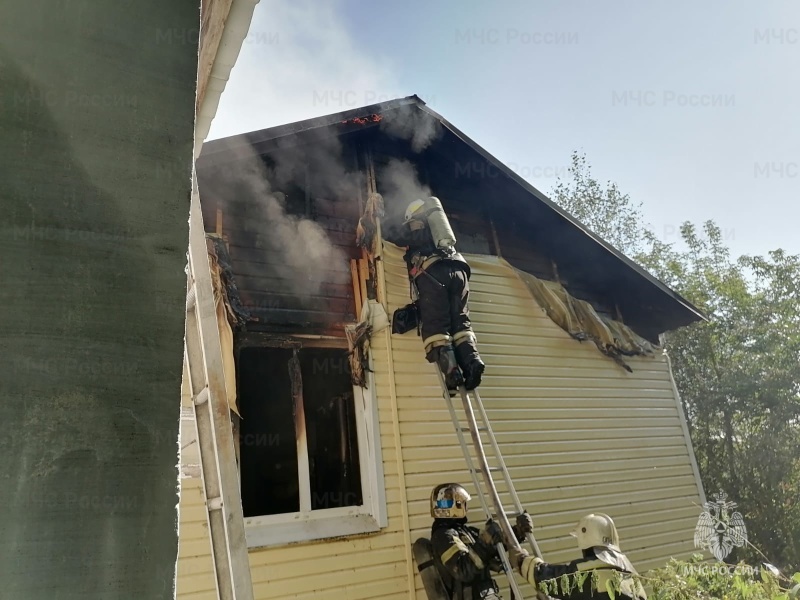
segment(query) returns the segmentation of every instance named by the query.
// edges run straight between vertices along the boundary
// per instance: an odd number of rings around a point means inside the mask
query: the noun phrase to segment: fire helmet
[[[619,541],[617,529],[611,517],[602,513],[594,513],[585,516],[579,521],[571,535],[576,538],[579,549],[583,550],[594,547],[601,547],[619,551]]]
[[[467,502],[472,498],[464,487],[456,483],[446,483],[438,485],[434,488],[431,494],[431,514],[433,518],[450,519],[455,519],[466,518],[467,514]]]
[[[411,221],[415,214],[422,209],[425,204],[425,201],[421,199],[418,199],[411,202],[406,209],[404,217],[404,223]]]

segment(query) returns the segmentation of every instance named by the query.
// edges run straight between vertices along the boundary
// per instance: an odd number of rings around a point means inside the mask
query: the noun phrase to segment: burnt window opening
[[[321,169],[320,162],[328,156],[324,148],[289,145],[280,149],[204,167],[199,177],[205,222],[210,230],[220,229],[228,247],[230,262],[242,304],[251,315],[247,330],[289,335],[301,330],[307,333],[343,336],[344,324],[359,320],[354,295],[350,261],[361,257],[361,248],[356,246],[356,229],[360,215],[359,194],[353,192],[353,180],[358,178],[350,169],[354,152],[349,148],[342,156],[342,173]]]
[[[242,416],[240,438],[242,503],[245,517],[260,516],[361,505],[363,501],[354,396],[346,350],[337,348],[295,348],[245,347],[240,350],[238,363],[239,401]]]

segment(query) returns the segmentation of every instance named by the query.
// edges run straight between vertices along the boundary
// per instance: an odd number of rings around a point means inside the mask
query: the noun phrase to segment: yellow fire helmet
[[[422,209],[425,204],[425,201],[421,199],[418,199],[411,202],[408,206],[405,212],[404,219],[404,223],[407,223],[414,218],[415,214]]]
[[[467,514],[467,502],[472,498],[464,487],[456,483],[446,483],[438,485],[434,488],[431,494],[431,513],[432,517],[442,519],[455,519],[466,518]]]

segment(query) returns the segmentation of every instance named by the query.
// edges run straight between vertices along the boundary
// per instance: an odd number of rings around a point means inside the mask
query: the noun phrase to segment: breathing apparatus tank
[[[427,595],[428,600],[447,600],[453,596],[447,588],[436,566],[432,544],[430,540],[426,538],[419,538],[412,546],[413,555]]]
[[[436,247],[440,249],[452,249],[456,243],[456,238],[441,203],[437,197],[429,197],[424,201],[424,205],[421,212],[424,214],[431,232]]]

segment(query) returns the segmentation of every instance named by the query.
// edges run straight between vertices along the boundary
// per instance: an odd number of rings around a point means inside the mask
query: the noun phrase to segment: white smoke
[[[424,199],[432,195],[429,187],[420,182],[415,167],[407,160],[391,159],[386,166],[378,170],[377,174],[380,191],[384,199],[386,216],[385,221],[386,226],[384,232],[385,237],[390,240],[396,235],[398,226],[402,221],[402,217],[409,203],[417,199]]]
[[[280,280],[280,289],[268,288],[263,291],[273,293],[288,293],[302,299],[319,294],[324,283],[344,284],[349,278],[346,272],[347,258],[343,251],[331,242],[324,228],[309,218],[287,212],[287,197],[283,191],[289,184],[304,188],[306,184],[306,165],[316,167],[314,180],[336,199],[346,202],[349,197],[337,195],[355,184],[348,183],[352,178],[344,177],[336,183],[335,174],[345,172],[336,155],[328,155],[327,162],[321,161],[325,155],[321,149],[306,157],[299,148],[287,153],[279,152],[275,168],[270,170],[253,150],[231,163],[224,165],[208,175],[211,191],[223,210],[223,225],[236,223],[237,229],[242,229],[255,236],[255,246],[246,250],[248,260],[263,264],[264,276]],[[228,218],[224,217],[225,212],[231,213]]]
[[[348,170],[344,162],[342,145],[338,137],[327,135],[324,132],[314,137],[312,143],[300,146],[295,144],[279,145],[279,149],[271,154],[275,159],[274,184],[279,187],[292,184],[305,188],[307,172],[316,197],[346,201],[354,199],[363,187],[363,179],[360,172]]]
[[[209,140],[298,121],[368,105],[401,89],[396,76],[396,61],[378,48],[364,49],[352,35],[338,2],[320,2],[316,0],[261,0],[256,7],[250,30],[232,72],[211,127]]]
[[[381,129],[390,135],[410,142],[412,150],[416,153],[422,152],[441,135],[441,126],[440,122],[414,105],[404,105],[398,109],[387,113],[381,121]]]
[[[270,166],[253,148],[236,148],[236,161],[213,167],[214,172],[201,175],[201,197],[212,194],[223,210],[223,228],[233,227],[245,231],[246,240],[238,251],[245,260],[261,265],[258,277],[266,278],[264,293],[289,294],[302,300],[317,296],[326,284],[344,284],[349,282],[348,258],[342,248],[332,243],[325,228],[304,211],[306,198],[287,198],[285,193],[310,193],[314,210],[337,219],[352,219],[353,229],[360,215],[357,200],[366,190],[363,174],[347,163],[340,139],[323,132],[299,146],[296,139],[285,142],[269,153]],[[432,195],[430,188],[420,182],[414,166],[406,160],[391,159],[383,168],[379,167],[376,174],[386,210],[386,238],[392,239],[392,229],[401,218],[409,202]]]
[[[391,159],[386,166],[379,170],[378,177],[381,188],[381,193],[387,206],[401,205],[405,206],[410,202],[419,198],[423,199],[431,195],[431,191],[429,187],[419,181],[415,167],[409,161],[397,159]]]

